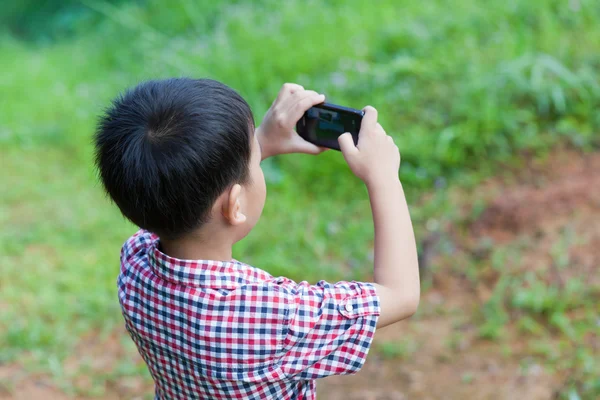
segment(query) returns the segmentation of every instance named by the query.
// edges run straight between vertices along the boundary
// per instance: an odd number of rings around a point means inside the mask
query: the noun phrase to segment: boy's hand
[[[262,155],[262,159],[279,154],[292,153],[320,154],[324,149],[306,141],[297,134],[294,129],[297,122],[308,109],[314,105],[324,102],[325,96],[314,91],[310,90],[305,90],[302,86],[290,83],[284,84],[277,97],[267,112],[261,125],[257,128],[256,133],[261,149]]]
[[[388,136],[382,127],[377,121],[378,114],[376,109],[370,106],[364,107],[365,114],[362,120],[358,143],[355,147],[351,133],[345,133],[338,138],[338,141],[344,157],[353,173],[365,183],[367,187],[372,187],[384,185],[398,181],[398,172],[400,164],[400,153],[391,136]]]

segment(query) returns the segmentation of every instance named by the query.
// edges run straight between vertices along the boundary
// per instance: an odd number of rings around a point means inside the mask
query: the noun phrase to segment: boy
[[[119,299],[127,327],[156,384],[156,399],[315,399],[315,379],[335,374],[357,373],[365,361],[375,330],[413,315],[417,308],[420,294],[416,247],[409,214],[398,174],[400,159],[398,148],[377,122],[377,110],[366,106],[357,147],[348,133],[338,138],[344,156],[353,173],[365,182],[370,197],[375,227],[374,283],[358,282],[319,283],[293,282],[232,259],[232,245],[247,235],[260,217],[267,194],[260,161],[272,155],[295,152],[317,154],[323,150],[301,139],[292,128],[307,109],[324,101],[324,96],[294,84],[285,84],[256,131],[250,107],[234,90],[214,80],[172,79],[144,82],[115,100],[100,121],[95,138],[97,164],[104,187],[124,215],[141,228],[121,249],[121,273],[118,279]]]

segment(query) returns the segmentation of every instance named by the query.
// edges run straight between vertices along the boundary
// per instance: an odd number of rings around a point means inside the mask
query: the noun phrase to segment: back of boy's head
[[[174,239],[193,231],[209,219],[211,208],[218,196],[234,183],[245,183],[247,179],[254,125],[252,113],[246,101],[232,89],[214,80],[180,78],[144,82],[115,99],[100,119],[95,137],[97,167],[105,189],[124,215],[135,224],[166,238]]]

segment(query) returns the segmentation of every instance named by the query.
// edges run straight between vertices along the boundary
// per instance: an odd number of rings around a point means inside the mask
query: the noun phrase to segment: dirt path
[[[485,266],[492,263],[489,248],[481,245],[488,240],[498,246],[520,245],[524,249],[518,264],[505,266],[518,271],[540,271],[547,280],[563,286],[574,276],[585,276],[588,285],[600,287],[600,165],[600,153],[584,155],[570,151],[557,151],[543,164],[530,164],[517,174],[507,174],[507,178],[492,178],[472,193],[463,194],[458,203],[467,210],[476,202],[485,201],[487,205],[481,216],[458,227],[449,225],[444,233],[456,249],[450,254],[441,250],[441,245],[432,244],[430,262],[438,266],[430,275],[431,286],[424,294],[417,316],[377,332],[374,345],[363,371],[351,377],[331,377],[318,382],[319,398],[332,400],[469,399],[553,399],[565,383],[565,372],[552,372],[531,354],[527,340],[511,320],[507,322],[502,336],[494,341],[482,339],[478,333],[478,320],[481,308],[490,298],[500,275],[491,268],[489,274],[478,275],[480,281],[469,279],[461,262],[475,258]],[[48,377],[31,375],[14,365],[0,365],[0,399],[73,399],[57,390]],[[133,356],[124,350],[119,339],[124,332],[120,331],[103,341],[92,337],[83,340],[69,364],[76,370],[79,358],[92,357],[96,362],[91,370],[104,372],[114,367],[114,359]],[[139,378],[115,379],[107,380],[104,399],[124,399],[141,398],[152,392],[152,383]],[[599,334],[589,333],[589,345],[600,351]],[[90,385],[89,378],[82,377],[72,383],[83,390]],[[568,268],[560,267],[560,259],[568,264]]]
[[[588,284],[600,288],[600,154],[584,155],[569,151],[553,153],[547,163],[530,165],[515,177],[491,179],[468,196],[471,204],[484,199],[488,205],[485,210],[466,232],[452,234],[460,250],[453,256],[437,256],[437,261],[449,267],[434,273],[433,286],[422,299],[419,318],[396,324],[377,333],[376,342],[414,342],[414,353],[395,360],[383,360],[380,355],[372,353],[363,370],[353,378],[333,377],[321,381],[320,392],[327,399],[390,399],[553,399],[567,378],[559,373],[553,373],[534,361],[524,339],[517,328],[508,324],[503,338],[493,342],[478,338],[476,331],[476,312],[490,297],[498,278],[494,275],[475,284],[467,279],[453,260],[462,261],[465,252],[471,255],[480,251],[482,239],[488,238],[499,245],[509,246],[520,241],[531,240],[518,265],[506,268],[519,268],[522,272],[539,269],[550,280],[562,285],[573,276],[585,277]],[[558,246],[564,246],[568,268],[557,268],[554,254]],[[600,358],[600,340],[597,332],[589,337]],[[485,265],[487,255],[478,254]]]

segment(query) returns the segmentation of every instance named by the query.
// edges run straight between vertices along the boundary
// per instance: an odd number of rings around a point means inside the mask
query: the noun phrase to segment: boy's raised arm
[[[374,276],[375,286],[380,301],[381,313],[376,327],[380,328],[409,317],[417,311],[420,295],[420,286],[417,253],[412,225],[403,189],[398,177],[400,158],[399,150],[377,121],[377,111],[369,106],[364,109],[365,113],[361,127],[358,145],[355,146],[351,135],[347,133],[339,137],[340,146],[344,156],[352,171],[366,184],[370,198],[375,228]]]

